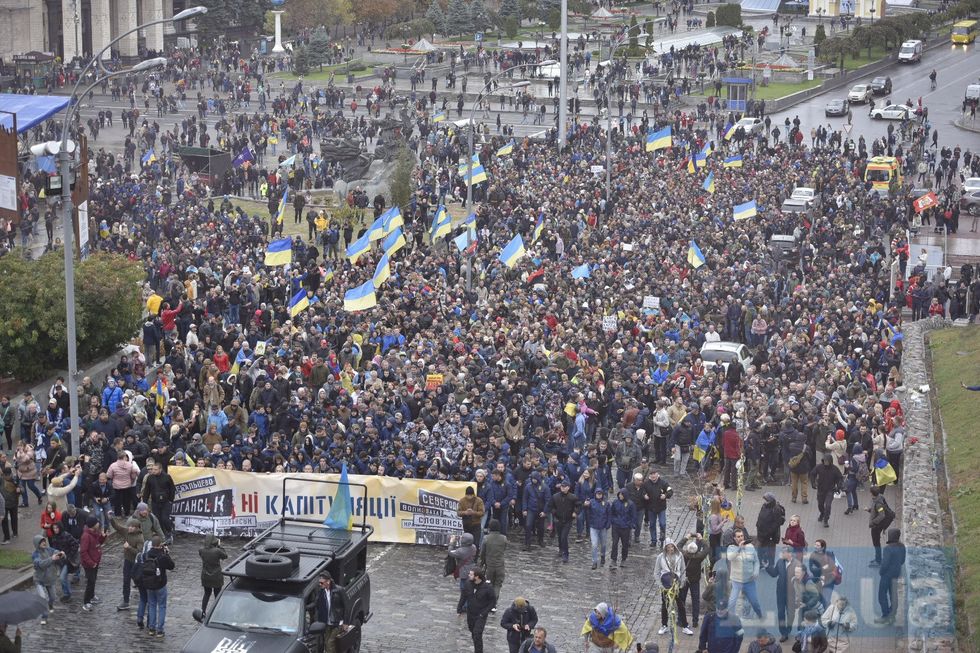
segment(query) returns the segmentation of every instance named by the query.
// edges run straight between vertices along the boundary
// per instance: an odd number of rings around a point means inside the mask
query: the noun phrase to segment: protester
[[[888,531],[886,544],[883,550],[881,562],[879,568],[878,602],[882,615],[875,620],[876,623],[890,623],[894,621],[897,608],[897,595],[896,584],[906,560],[906,549],[904,543],[900,542],[901,533],[899,529],[893,528]]]
[[[82,608],[87,612],[93,610],[93,604],[101,603],[101,599],[96,596],[95,592],[98,573],[103,554],[103,545],[107,537],[98,521],[95,517],[88,517],[80,543],[80,551],[81,563],[86,579]]]
[[[525,640],[533,637],[533,633],[538,621],[537,613],[533,606],[523,597],[517,597],[503,615],[500,622],[500,626],[505,629],[510,653],[518,653]]]
[[[467,626],[471,634],[475,653],[483,653],[483,633],[489,613],[495,602],[495,597],[492,587],[485,580],[485,573],[479,569],[473,569],[470,573],[470,579],[466,582],[465,597],[467,621]]]
[[[143,551],[145,540],[139,523],[133,516],[124,521],[118,517],[114,517],[111,521],[111,526],[121,537],[123,541],[123,575],[122,602],[117,606],[117,610],[122,611],[130,609],[131,588],[135,580],[142,585],[142,579],[135,579],[133,572],[137,555]]]
[[[228,555],[221,546],[220,539],[213,535],[206,535],[202,546],[198,552],[202,561],[201,582],[203,589],[203,595],[201,605],[201,611],[206,614],[209,601],[212,595],[217,597],[223,585],[222,560],[228,559]]]

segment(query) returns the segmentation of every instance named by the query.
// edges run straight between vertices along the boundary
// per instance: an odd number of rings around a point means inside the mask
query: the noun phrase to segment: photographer
[[[145,555],[142,567],[142,583],[147,593],[147,624],[148,634],[160,638],[165,637],[164,626],[166,615],[168,593],[167,588],[167,570],[175,570],[175,564],[169,554],[169,548],[165,545],[162,537],[155,535],[152,539],[152,547]]]
[[[34,542],[35,550],[32,556],[35,586],[42,597],[47,599],[49,611],[53,611],[55,602],[55,584],[58,580],[60,567],[66,561],[66,556],[63,552],[50,548],[47,538],[39,534],[34,536]],[[47,624],[46,616],[41,619],[41,625]]]

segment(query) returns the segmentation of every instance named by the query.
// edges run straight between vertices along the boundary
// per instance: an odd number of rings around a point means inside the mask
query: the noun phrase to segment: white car
[[[717,342],[705,342],[701,348],[700,353],[705,369],[709,370],[718,365],[722,366],[727,371],[729,364],[735,362],[740,364],[746,372],[752,363],[752,356],[747,346],[741,343],[724,341]]]
[[[763,120],[756,118],[742,118],[736,123],[736,127],[742,127],[746,135],[751,136],[762,133],[765,128]]]
[[[850,89],[847,99],[852,103],[864,103],[869,101],[873,95],[872,87],[868,84],[857,84]]]
[[[913,110],[910,106],[890,104],[886,106],[875,108],[871,113],[872,119],[901,120],[907,119],[913,114]]]
[[[814,188],[798,187],[793,190],[790,199],[803,201],[809,204],[813,202],[816,194]]]
[[[962,193],[966,193],[974,191],[980,190],[980,177],[972,177],[966,179],[963,183],[961,191]]]

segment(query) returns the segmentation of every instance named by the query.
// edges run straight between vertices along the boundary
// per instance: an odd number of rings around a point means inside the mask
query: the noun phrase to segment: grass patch
[[[760,100],[764,99],[769,100],[783,97],[797,92],[806,90],[817,87],[821,84],[820,80],[815,79],[813,80],[806,80],[802,83],[798,84],[779,82],[771,83],[767,86],[762,86],[761,81],[756,85],[754,95],[755,99]]]
[[[887,50],[883,47],[872,47],[870,57],[868,57],[868,49],[862,48],[861,52],[857,57],[845,56],[844,66],[845,70],[853,70],[868,64],[877,62],[883,59],[890,54],[892,50]]]
[[[4,548],[0,550],[0,569],[19,569],[32,564],[31,554],[15,549]]]
[[[336,80],[342,81],[346,78],[347,64],[335,64],[337,65],[323,66],[322,72],[318,67],[312,68],[308,74],[303,76],[304,81],[319,81],[324,82],[329,81],[332,72]],[[300,76],[290,73],[276,73],[269,76],[272,79],[280,79],[292,81],[298,81]],[[374,72],[373,67],[370,66],[363,70],[353,70],[353,74],[356,79],[373,76]]]
[[[980,624],[980,524],[980,471],[975,462],[980,454],[980,439],[976,434],[976,422],[978,393],[965,390],[959,384],[975,385],[980,383],[980,325],[932,332],[930,336],[930,350],[932,358],[932,378],[945,430],[947,451],[945,462],[950,477],[949,498],[957,526],[956,546],[959,568],[958,572],[957,603],[960,642],[964,650],[977,650],[976,643],[971,643],[970,630]]]

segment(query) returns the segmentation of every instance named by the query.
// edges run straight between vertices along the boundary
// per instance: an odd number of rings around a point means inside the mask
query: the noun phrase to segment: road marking
[[[366,565],[368,571],[371,571],[374,566],[392,550],[393,550],[396,545],[392,543],[384,547],[384,549],[368,561],[367,566]]]

